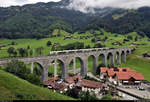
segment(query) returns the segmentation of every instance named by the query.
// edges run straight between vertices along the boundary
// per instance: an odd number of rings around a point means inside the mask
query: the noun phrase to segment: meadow
[[[90,45],[90,47],[93,47],[96,42],[95,43],[91,42],[91,39],[95,37],[94,36],[90,38],[86,39],[80,39],[82,40],[74,39],[68,39],[64,40],[64,36],[70,36],[70,34],[66,32],[61,30],[60,36],[56,37],[51,38],[35,39],[11,39],[13,40],[7,39],[0,39],[0,46],[5,45],[6,47],[0,49],[0,58],[8,58],[10,57],[7,51],[9,47],[14,47],[16,49],[23,48],[27,48],[29,45],[31,50],[32,48],[33,52],[33,55],[31,56],[38,56],[40,55],[36,53],[36,48],[41,47],[43,47],[44,48],[42,52],[42,56],[45,56],[49,54],[51,50],[52,46],[48,46],[46,45],[49,40],[50,42],[51,40],[52,44],[57,43],[61,43],[59,44],[64,45],[75,42],[83,42],[84,44],[84,46]],[[103,38],[108,37],[108,40],[104,42],[99,42],[103,45],[104,45],[109,48],[124,48],[131,47],[135,46],[130,44],[133,42],[135,42],[134,40],[136,36],[137,36],[137,33],[135,32],[130,33],[126,35],[113,34],[108,32],[105,32],[104,30],[100,30],[103,32],[103,35],[102,35],[98,34],[100,33],[99,31],[95,31],[98,35],[97,38],[105,39]],[[137,43],[148,44],[146,45],[138,45],[138,47],[148,47],[150,46],[150,42],[147,37],[145,37],[143,38],[138,40]],[[92,35],[88,30],[86,33],[82,34],[75,33],[71,35],[74,37],[88,36]],[[123,44],[123,39],[126,39],[128,35],[132,35],[133,39],[133,40],[130,40],[130,41]],[[114,45],[111,44],[116,41],[120,41],[118,42],[122,43],[122,46]],[[57,36],[58,30],[54,30],[53,35],[55,35]],[[17,44],[15,45],[11,45],[12,42],[14,42]],[[19,54],[16,55],[19,56]]]
[[[138,41],[136,41],[139,44],[146,44],[144,45],[131,45],[132,42],[136,42],[135,41],[135,37],[139,35],[135,32],[130,33],[126,35],[114,34],[107,32],[105,32],[102,28],[101,31],[96,31],[94,32],[99,35],[96,37],[102,39],[103,39],[108,36],[108,40],[104,42],[99,42],[103,45],[104,45],[109,48],[124,48],[133,47],[135,46],[139,48],[134,52],[134,57],[129,57],[129,60],[128,58],[127,63],[124,63],[120,66],[129,67],[130,67],[134,69],[143,73],[148,80],[150,80],[148,75],[149,69],[148,71],[149,65],[149,61],[146,61],[141,58],[142,59],[137,58],[137,56],[142,56],[143,52],[144,53],[150,52],[150,48],[147,47],[150,47],[150,42],[147,37],[141,38],[143,39],[138,39]],[[35,52],[36,48],[41,47],[41,45],[44,49],[43,50],[42,56],[45,56],[49,54],[51,50],[52,45],[50,46],[48,46],[46,45],[48,41],[51,41],[53,45],[55,43],[61,43],[59,44],[64,45],[75,42],[83,42],[84,44],[84,46],[90,45],[90,47],[92,47],[98,42],[91,42],[91,38],[92,40],[94,37],[94,36],[87,39],[80,39],[82,40],[74,39],[68,39],[64,40],[64,36],[69,36],[71,35],[70,34],[62,30],[61,31],[58,31],[56,28],[53,33],[56,37],[51,38],[35,39],[11,39],[13,40],[7,39],[0,39],[0,45],[4,45],[7,47],[0,49],[0,59],[7,58],[9,58],[9,54],[7,53],[7,49],[10,47],[14,47],[15,49],[22,48],[27,48],[29,45],[33,52],[34,50],[32,58],[34,56],[41,56]],[[75,38],[83,36],[92,36],[92,35],[89,30],[87,32],[83,34],[79,34],[77,33],[71,34]],[[88,69],[91,73],[93,71],[92,67],[93,65],[92,58],[89,58],[89,62]],[[123,43],[124,38],[125,39],[127,39],[127,36],[130,36],[128,35],[132,36],[132,40],[128,41],[129,42]],[[49,72],[53,74],[54,72],[54,66],[50,66],[49,68]],[[80,64],[79,59],[76,59],[76,68],[80,68]],[[120,46],[116,45],[112,45],[113,41],[114,43],[115,41],[119,41],[122,45]],[[61,72],[60,67],[58,64],[58,73],[60,76]],[[73,67],[73,64],[71,64],[69,68],[70,71]],[[12,41],[16,43],[16,45],[10,45]],[[101,58],[99,61],[99,64],[102,63]],[[60,33],[60,36],[57,36],[58,32],[61,32]],[[143,69],[145,70],[141,70],[141,66]],[[104,33],[102,34],[100,34],[100,32]],[[145,63],[144,65],[140,63]],[[30,67],[30,65],[27,66]],[[18,55],[19,57],[19,54]],[[137,63],[139,64],[136,64]]]
[[[7,72],[0,70],[0,96],[0,100],[76,100],[72,98],[55,92],[46,88],[40,87],[32,84],[11,74]]]

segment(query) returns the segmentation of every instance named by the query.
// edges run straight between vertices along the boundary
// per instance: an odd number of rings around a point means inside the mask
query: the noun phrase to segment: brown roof
[[[59,83],[61,84],[55,82],[50,85],[54,88],[52,89],[59,90],[63,90],[68,87],[63,83]]]
[[[72,77],[67,77],[65,81],[70,84],[74,83],[74,81]]]
[[[55,83],[53,82],[58,80],[58,77],[51,77],[53,78],[49,78],[47,82],[46,80],[44,83],[44,85],[48,86],[52,84],[53,83]]]
[[[83,79],[81,82],[81,86],[93,88],[101,88],[102,87],[102,83],[94,81],[86,80]]]
[[[66,78],[66,82],[70,84],[74,83],[76,79],[77,80],[81,80],[82,79],[81,76],[80,76],[76,75],[78,76],[68,77]]]

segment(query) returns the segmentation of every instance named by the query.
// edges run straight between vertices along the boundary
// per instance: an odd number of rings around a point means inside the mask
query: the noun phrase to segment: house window
[[[128,70],[124,69],[121,71],[125,72]]]

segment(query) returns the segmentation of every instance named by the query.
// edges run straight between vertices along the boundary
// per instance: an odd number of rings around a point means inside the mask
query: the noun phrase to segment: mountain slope
[[[53,92],[45,88],[42,88],[31,84],[26,81],[19,78],[13,75],[8,73],[1,70],[0,71],[0,100],[73,100],[72,98],[56,93]]]
[[[33,38],[38,36],[39,37],[46,37],[47,35],[51,35],[51,33],[53,30],[53,29],[57,28],[65,30],[68,32],[73,32],[73,30],[80,26],[84,25],[85,24],[89,22],[87,22],[90,18],[90,16],[86,14],[82,13],[78,11],[70,10],[62,7],[62,5],[66,5],[65,4],[64,2],[57,2],[59,3],[54,2],[51,2],[47,3],[42,3],[32,4],[21,6],[14,6],[6,8],[0,8],[0,37],[9,38]],[[51,27],[52,25],[56,25],[56,26]],[[61,26],[57,26],[58,25],[63,25]]]
[[[85,31],[91,29],[98,29],[103,28],[107,31],[114,33],[126,34],[127,33],[133,32],[137,32],[141,35],[148,35],[146,36],[150,37],[150,28],[149,30],[150,22],[150,7],[143,7],[136,10],[128,10],[128,11],[123,13],[122,11],[122,15],[120,14],[121,16],[116,19],[113,18],[113,15],[110,15],[104,18],[100,18],[93,20],[90,24],[89,22],[88,26],[85,26],[83,30]]]
[[[90,29],[94,29],[99,30],[97,29],[103,28],[107,31],[114,33],[127,34],[125,33],[134,32],[139,32],[139,34],[145,34],[150,37],[150,32],[149,28],[150,24],[150,17],[149,19],[150,13],[150,7],[144,7],[137,10],[127,10],[115,8],[105,7],[107,8],[100,9],[94,8],[95,12],[96,13],[87,12],[89,13],[83,13],[79,11],[77,11],[73,9],[69,9],[68,10],[67,5],[69,5],[70,0],[63,0],[59,2],[55,2],[43,3],[42,2],[35,4],[30,4],[22,6],[14,6],[6,8],[0,8],[0,38],[7,38],[11,39],[18,38],[42,38],[50,36],[51,37],[54,29],[61,29],[66,31],[70,33],[73,33],[77,31],[86,31]],[[118,19],[114,19],[115,16]]]

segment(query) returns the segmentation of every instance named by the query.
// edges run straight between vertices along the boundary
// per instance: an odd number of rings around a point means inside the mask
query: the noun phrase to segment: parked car
[[[137,88],[142,91],[146,90],[143,88],[145,87],[140,86]]]

